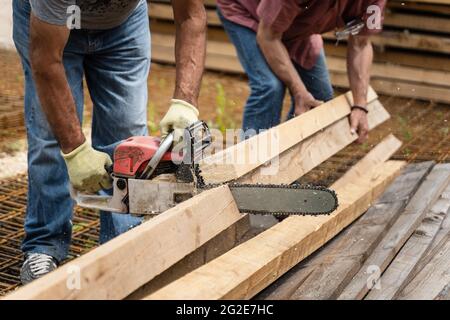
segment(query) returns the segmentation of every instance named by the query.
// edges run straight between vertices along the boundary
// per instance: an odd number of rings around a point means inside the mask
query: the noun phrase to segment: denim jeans
[[[256,34],[253,30],[242,26],[224,18],[220,11],[217,12],[222,22],[224,28],[237,51],[238,57],[248,77],[251,93],[247,101],[244,112],[243,123],[243,129],[245,133],[248,130],[256,132],[270,128],[279,124],[281,117],[282,107],[285,95],[286,87],[272,71],[267,62],[257,43]],[[333,98],[333,91],[328,72],[324,51],[323,50],[314,67],[310,70],[305,69],[293,61],[293,63],[306,87],[309,91],[317,100],[328,101]],[[288,118],[294,116],[294,104],[292,103]]]
[[[112,155],[115,146],[121,141],[131,136],[147,134],[147,81],[150,65],[150,35],[146,2],[142,1],[132,15],[121,25],[113,29],[103,31],[85,30],[72,30],[64,52],[63,61],[68,82],[74,98],[80,123],[82,119],[84,103],[83,80],[84,75],[93,102],[92,137],[92,144],[94,148]],[[21,58],[25,77],[25,116],[28,144],[28,200],[25,227],[26,236],[23,242],[22,250],[27,253],[35,252],[49,254],[61,262],[67,255],[71,239],[73,203],[69,193],[69,181],[66,166],[60,154],[60,149],[41,108],[31,70],[29,56],[29,43],[30,5],[28,0],[13,0],[13,35],[15,44]],[[102,212],[100,217],[101,225],[100,242],[105,242],[141,223],[139,218],[123,215]]]

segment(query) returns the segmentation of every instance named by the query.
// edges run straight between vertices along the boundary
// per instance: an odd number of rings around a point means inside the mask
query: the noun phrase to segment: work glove
[[[182,142],[183,138],[184,130],[192,124],[198,121],[199,112],[194,106],[189,103],[182,100],[172,99],[170,108],[160,123],[161,137],[166,137],[173,129],[174,133],[174,145]]]
[[[112,165],[112,160],[108,154],[94,150],[87,141],[68,154],[61,153],[66,163],[70,181],[74,189],[85,192],[95,193],[103,189],[109,189],[112,187],[111,178],[106,169]]]

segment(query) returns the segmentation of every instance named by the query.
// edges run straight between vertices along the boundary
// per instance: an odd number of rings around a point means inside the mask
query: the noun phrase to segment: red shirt
[[[306,69],[310,69],[314,66],[323,47],[323,42],[321,34],[344,27],[346,23],[358,18],[366,22],[370,15],[367,12],[367,8],[372,5],[378,5],[383,14],[387,0],[217,0],[218,5],[224,17],[233,22],[256,31],[261,20],[276,32],[283,33],[283,42],[289,51],[291,59]],[[380,32],[380,29],[368,29],[367,24],[360,34],[367,35]],[[382,13],[381,20],[381,25],[384,17]]]

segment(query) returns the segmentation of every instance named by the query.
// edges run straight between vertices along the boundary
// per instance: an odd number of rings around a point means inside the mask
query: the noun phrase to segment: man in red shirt
[[[277,125],[280,121],[282,104],[285,96],[285,88],[289,89],[292,99],[290,117],[302,114],[326,101],[331,100],[333,95],[323,48],[322,33],[337,30],[355,21],[359,28],[348,39],[347,65],[350,85],[354,98],[354,104],[350,118],[352,132],[359,134],[360,144],[368,138],[367,103],[367,94],[370,77],[370,69],[373,58],[373,50],[369,35],[380,32],[386,0],[282,0],[278,1],[266,0],[218,0],[218,12],[224,27],[237,50],[239,58],[248,76],[251,93],[244,110],[243,128],[247,136]]]

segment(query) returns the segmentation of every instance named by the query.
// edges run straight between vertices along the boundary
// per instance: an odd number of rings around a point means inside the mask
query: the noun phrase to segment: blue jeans
[[[80,122],[82,121],[84,103],[83,80],[84,75],[93,102],[92,137],[92,144],[94,148],[112,155],[115,146],[121,141],[131,136],[147,134],[147,81],[150,65],[150,35],[146,2],[142,1],[135,11],[126,22],[116,28],[104,31],[82,30],[72,30],[64,52],[63,60],[68,82],[74,98]],[[73,202],[69,194],[69,180],[65,164],[60,154],[60,150],[40,105],[32,75],[29,57],[29,43],[30,5],[28,0],[13,0],[13,35],[15,44],[21,58],[25,77],[25,116],[28,144],[28,201],[25,225],[26,236],[23,242],[22,250],[27,253],[35,252],[49,254],[61,262],[67,255],[71,239]],[[129,216],[102,212],[100,217],[101,225],[100,242],[105,242],[139,224],[141,219]]]
[[[257,43],[256,34],[253,30],[242,26],[224,18],[220,11],[217,12],[222,22],[223,26],[237,51],[238,57],[248,77],[251,93],[247,101],[244,112],[243,123],[243,129],[245,133],[248,130],[256,132],[270,128],[279,124],[281,119],[282,107],[285,95],[286,87],[272,71],[267,62]],[[333,90],[330,80],[323,50],[314,67],[310,70],[305,69],[293,61],[293,63],[306,87],[315,98],[322,101],[330,101],[333,97]],[[292,103],[288,118],[294,116],[294,104]]]

